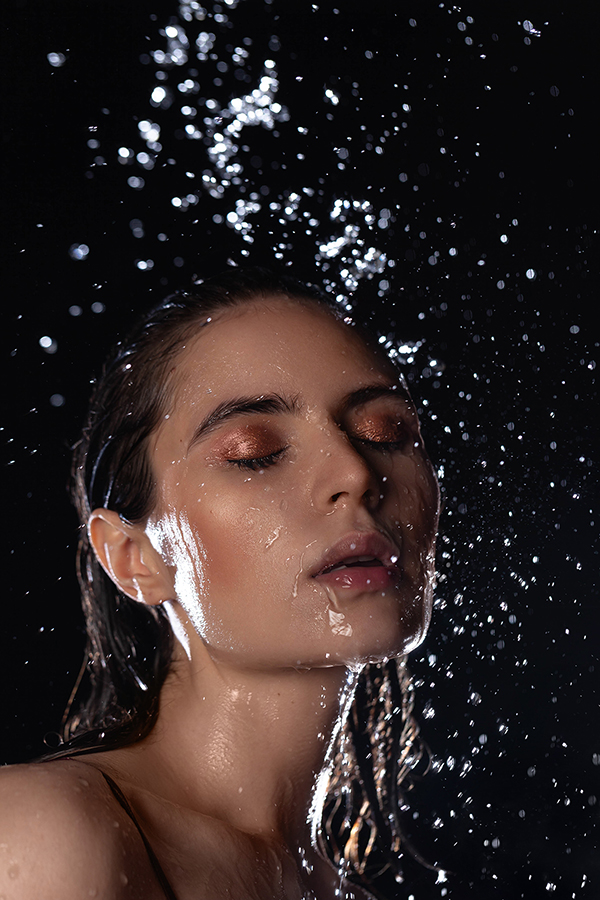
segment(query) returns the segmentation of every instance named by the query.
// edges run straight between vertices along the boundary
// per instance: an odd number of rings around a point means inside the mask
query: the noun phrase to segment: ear
[[[176,596],[169,569],[160,555],[152,545],[143,528],[126,522],[115,511],[102,508],[93,511],[88,524],[89,538],[100,563],[117,587],[130,598],[152,605],[157,605]]]

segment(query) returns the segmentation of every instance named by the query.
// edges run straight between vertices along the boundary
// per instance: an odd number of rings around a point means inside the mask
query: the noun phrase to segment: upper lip
[[[316,577],[336,566],[359,557],[371,556],[387,567],[398,567],[399,549],[385,536],[379,532],[353,532],[339,540],[328,549],[312,569],[311,576]]]

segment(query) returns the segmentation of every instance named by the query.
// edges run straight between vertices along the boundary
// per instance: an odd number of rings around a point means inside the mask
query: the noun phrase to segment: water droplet
[[[46,353],[51,354],[56,354],[58,347],[57,342],[49,336],[45,335],[39,339],[39,344]]]
[[[88,245],[84,243],[75,243],[70,246],[68,253],[70,257],[75,260],[83,260],[87,258],[89,254],[90,250]]]
[[[47,59],[52,67],[62,67],[66,61],[66,57],[63,53],[59,52],[51,52],[47,54]]]

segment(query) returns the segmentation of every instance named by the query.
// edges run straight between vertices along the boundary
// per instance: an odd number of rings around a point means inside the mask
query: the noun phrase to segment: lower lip
[[[368,567],[361,567],[357,566],[332,571],[316,576],[314,579],[329,586],[345,589],[352,589],[364,592],[385,590],[396,586],[401,577],[397,568],[380,566]]]

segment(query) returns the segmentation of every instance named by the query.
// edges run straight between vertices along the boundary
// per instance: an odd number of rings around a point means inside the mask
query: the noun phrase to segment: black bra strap
[[[103,771],[100,771],[116,799],[120,805],[133,822],[141,837],[157,879],[164,893],[167,900],[177,900],[176,896],[163,870],[161,865],[135,816],[129,803],[120,789],[113,779]]]

